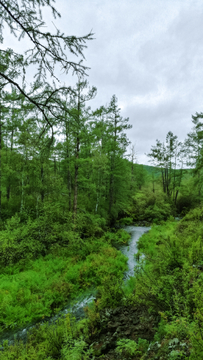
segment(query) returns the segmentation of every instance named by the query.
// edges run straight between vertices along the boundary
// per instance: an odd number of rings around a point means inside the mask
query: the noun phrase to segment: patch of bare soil
[[[97,325],[98,330],[96,334],[91,336],[90,340],[96,356],[98,358],[102,355],[102,359],[110,360],[117,359],[123,359],[123,356],[115,352],[117,340],[122,339],[130,339],[136,341],[140,338],[148,340],[149,342],[153,340],[155,332],[155,329],[158,324],[159,320],[159,316],[149,314],[146,308],[142,307],[138,309],[138,308],[127,306],[125,307],[118,307],[114,309],[105,309],[100,312],[100,322],[98,327]]]

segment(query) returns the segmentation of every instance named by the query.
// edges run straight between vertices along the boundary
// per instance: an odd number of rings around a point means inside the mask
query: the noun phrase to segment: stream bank
[[[117,341],[121,339],[126,339],[133,340],[137,342],[139,338],[146,340],[149,344],[153,340],[155,333],[155,329],[158,325],[161,317],[157,314],[149,314],[148,310],[145,306],[135,307],[129,304],[130,305],[123,305],[114,309],[107,308],[100,311],[100,321],[97,327],[97,334],[90,337],[90,341],[91,347],[93,347],[95,356],[98,357],[102,356],[103,359],[110,360],[116,359],[123,360],[123,355],[116,353]],[[128,246],[118,246],[119,250],[128,257],[128,269],[124,274],[124,281],[126,282],[130,277],[134,276],[134,268],[137,263],[134,256],[137,252],[137,242],[142,235],[150,230],[150,227],[142,226],[136,226],[130,225],[123,228],[132,235]]]
[[[28,332],[33,328],[38,325],[47,322],[51,324],[55,323],[59,318],[64,317],[69,313],[73,314],[77,320],[84,318],[85,314],[83,309],[96,298],[96,291],[92,290],[87,296],[84,296],[72,305],[70,303],[62,310],[56,315],[50,318],[46,318],[42,321],[24,328],[18,331],[19,332],[11,331],[5,333],[1,336],[0,341],[1,345],[5,340],[8,340],[8,345],[13,344],[15,339],[17,340],[21,340],[24,342],[26,342]],[[142,234],[148,231],[151,227],[128,226],[123,227],[127,232],[131,234],[131,239],[128,246],[116,246],[122,253],[128,257],[128,270],[124,274],[124,281],[134,275],[134,267],[136,263],[134,255],[137,251],[137,247],[136,245],[138,240]],[[129,318],[134,319],[133,314],[133,310],[128,309],[123,310],[121,307],[120,312],[117,308],[117,315],[119,316],[123,314],[128,311],[130,318],[128,317],[127,316],[126,321],[131,321]],[[137,312],[137,317],[140,316]],[[3,345],[0,349],[3,350]],[[146,313],[146,310],[143,311]],[[119,334],[119,330],[117,333]]]
[[[84,308],[95,299],[96,299],[96,292],[95,290],[91,290],[91,292],[87,293],[87,292],[82,296],[81,296],[73,302],[73,301],[68,303],[66,307],[60,311],[55,315],[51,317],[44,318],[43,321],[37,322],[21,329],[16,332],[15,330],[11,331],[5,332],[0,336],[0,344],[2,344],[6,340],[8,341],[8,345],[12,345],[13,344],[15,340],[20,341],[26,342],[29,331],[40,325],[44,325],[47,321],[50,325],[57,322],[59,319],[65,317],[68,313],[73,315],[76,319],[77,320],[79,320],[85,317],[85,315]],[[4,350],[4,346],[0,346],[0,351]]]
[[[127,339],[132,340],[138,342],[139,337],[149,343],[153,340],[155,333],[155,329],[158,324],[161,318],[155,314],[149,314],[147,308],[143,306],[139,308],[132,306],[122,306],[114,309],[105,309],[100,312],[100,324],[98,327],[98,333],[90,337],[90,343],[94,350],[95,356],[104,356],[101,358],[108,360],[118,359],[123,360],[123,355],[119,354],[115,351],[117,346],[117,341],[121,339]]]

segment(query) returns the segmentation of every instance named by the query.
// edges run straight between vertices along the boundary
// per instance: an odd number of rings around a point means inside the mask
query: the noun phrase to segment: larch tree
[[[42,8],[51,9],[54,19],[61,16],[56,7],[53,6],[55,0],[0,0],[0,40],[3,45],[5,41],[5,29],[9,28],[11,33],[19,40],[25,43],[29,42],[30,46],[24,54],[17,54],[11,49],[0,49],[0,56],[4,58],[4,62],[0,67],[0,80],[12,85],[22,94],[24,95],[25,99],[36,107],[46,121],[47,127],[52,127],[53,123],[50,120],[50,115],[53,116],[51,104],[56,94],[64,92],[64,87],[56,86],[58,79],[56,75],[56,69],[59,67],[63,73],[67,74],[70,69],[75,73],[84,75],[88,68],[83,65],[84,51],[87,41],[92,39],[92,32],[80,37],[66,35],[57,28],[54,33],[44,30],[46,25],[43,19],[42,12]],[[34,65],[36,68],[36,72],[33,77],[32,86],[27,89],[25,87],[26,71]],[[51,77],[53,81],[53,91],[42,98],[40,95],[41,90],[46,86],[47,77]],[[81,58],[76,62],[68,59],[69,55]],[[21,77],[22,81],[16,79]]]
[[[150,157],[150,162],[156,167],[160,169],[161,173],[161,178],[162,182],[163,192],[167,194],[168,197],[172,197],[174,203],[176,203],[180,185],[182,178],[182,171],[177,170],[179,160],[179,156],[181,147],[181,143],[180,143],[175,135],[170,131],[166,134],[166,139],[165,143],[158,140],[156,140],[156,145],[151,147],[151,152],[146,156]]]
[[[185,153],[187,157],[187,165],[188,165],[193,168],[193,173],[196,179],[196,183],[198,190],[199,202],[201,197],[202,191],[203,167],[203,117],[203,113],[196,113],[196,114],[192,116],[193,129],[192,130],[187,136],[185,143]]]
[[[115,95],[113,95],[110,102],[108,109],[108,114],[107,118],[108,124],[108,134],[109,140],[108,145],[109,151],[110,167],[109,190],[109,215],[110,221],[114,221],[116,204],[117,200],[116,179],[118,180],[120,176],[118,170],[121,164],[119,160],[123,158],[126,148],[129,143],[126,134],[124,130],[130,129],[132,126],[128,123],[130,118],[122,118],[120,114],[120,110],[121,110],[118,106],[118,100]]]
[[[94,87],[88,88],[88,82],[79,76],[76,86],[74,90],[75,94],[71,98],[71,109],[70,113],[72,120],[72,135],[74,139],[75,153],[74,177],[74,190],[73,209],[74,219],[76,219],[78,204],[78,180],[79,164],[80,160],[79,157],[81,145],[82,140],[84,142],[85,129],[85,125],[90,116],[88,109],[86,107],[86,103],[92,99],[96,96],[97,89]]]

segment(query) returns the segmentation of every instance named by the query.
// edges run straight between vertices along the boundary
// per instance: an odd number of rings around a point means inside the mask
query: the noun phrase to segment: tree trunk
[[[111,165],[110,180],[110,184],[109,201],[109,215],[111,219],[111,217],[112,207],[115,202],[114,185],[114,179],[115,161],[116,151],[117,133],[117,118],[115,113],[114,118],[114,140],[113,149],[113,153],[111,157]]]
[[[130,188],[132,191],[133,187],[134,173],[134,158],[135,154],[134,150],[134,146],[132,146],[131,161],[131,183]]]
[[[2,217],[2,206],[1,202],[2,192],[2,171],[1,167],[2,163],[2,117],[1,119],[2,115],[1,110],[0,108],[0,220]]]
[[[166,192],[165,185],[164,173],[163,169],[161,169],[162,179],[163,188],[164,194]]]
[[[41,187],[42,185],[41,194],[41,200],[43,203],[44,199],[44,171],[43,164],[41,164]]]
[[[155,182],[154,177],[154,173],[153,171],[152,176],[153,189],[153,193],[155,193]]]
[[[74,204],[73,209],[74,217],[74,221],[76,220],[77,212],[77,206],[78,190],[78,166],[79,150],[80,141],[79,143],[79,137],[77,137],[76,148],[75,171],[74,188]]]
[[[69,141],[69,135],[70,131],[69,120],[67,124],[67,118],[66,120],[66,143],[67,149],[66,153],[67,163],[67,188],[69,196],[69,211],[71,211],[71,181],[70,164],[70,158]]]
[[[176,191],[175,200],[175,206],[177,202],[177,198],[178,196],[179,190]]]
[[[80,123],[80,89],[78,89],[78,106],[77,125],[78,127],[77,132],[76,145],[75,164],[75,170],[74,189],[74,200],[73,209],[73,213],[74,223],[76,220],[77,214],[77,210],[78,192],[78,170],[79,166],[78,163],[80,147],[79,129]]]
[[[22,172],[21,185],[21,202],[20,213],[22,213],[24,208],[24,164],[23,166]]]
[[[10,197],[10,179],[8,180],[9,182],[7,188],[7,192],[6,197],[7,195],[7,201],[9,201]]]
[[[7,194],[7,201],[9,201],[10,197],[11,186],[10,181],[10,175],[8,179]],[[11,138],[11,143],[10,154],[11,152],[10,156],[12,156],[13,144],[13,138],[14,132],[12,127]],[[7,146],[6,147],[7,149]]]
[[[56,176],[57,170],[57,166],[56,157],[54,155],[54,172]]]
[[[68,165],[68,170],[67,174],[68,178],[68,185],[67,183],[68,188],[69,200],[69,211],[71,211],[71,176],[70,169],[70,165]]]
[[[111,216],[112,207],[114,198],[114,194],[113,193],[114,191],[113,186],[114,182],[113,171],[113,164],[111,164],[111,168],[110,181],[109,196],[109,216]]]
[[[96,195],[97,197],[95,209],[95,213],[97,213],[99,204],[100,202],[101,192],[102,178],[100,170],[100,168],[98,168],[98,173],[97,184]]]

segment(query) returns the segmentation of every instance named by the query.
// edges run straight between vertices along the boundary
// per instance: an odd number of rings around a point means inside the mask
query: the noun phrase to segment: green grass
[[[140,261],[135,270],[135,277],[130,279],[124,290],[126,296],[135,305],[145,305],[151,313],[160,316],[160,321],[155,338],[161,345],[160,350],[157,350],[156,356],[164,359],[169,358],[169,349],[164,344],[175,338],[181,343],[187,344],[187,349],[190,349],[190,354],[185,350],[176,350],[188,355],[185,357],[179,357],[194,360],[202,360],[203,356],[203,337],[202,333],[203,323],[203,237],[203,208],[197,208],[189,212],[180,222],[168,221],[161,226],[154,225],[150,231],[139,239],[138,244],[138,253],[137,257]],[[155,359],[149,355],[148,359]]]
[[[3,299],[9,299],[13,301],[11,296],[16,296],[18,287],[13,290],[13,295],[9,293],[15,284],[14,278],[25,289],[30,289],[32,284],[36,292],[40,275],[44,273],[43,282],[38,288],[41,292],[44,285],[44,299],[49,293],[53,301],[53,294],[57,292],[56,285],[60,284],[60,294],[66,290],[61,290],[64,282],[69,283],[72,287],[70,291],[70,297],[91,285],[98,286],[99,297],[88,311],[89,317],[76,325],[71,325],[68,317],[56,326],[44,325],[38,329],[34,329],[26,345],[19,344],[6,348],[0,356],[0,360],[44,360],[57,358],[61,360],[70,359],[87,359],[94,355],[88,341],[89,334],[96,332],[99,319],[99,309],[103,307],[113,307],[125,303],[135,306],[147,307],[152,316],[161,318],[154,339],[159,345],[154,351],[152,342],[149,346],[153,349],[142,355],[144,359],[162,358],[163,360],[175,358],[194,360],[203,360],[203,337],[202,333],[203,323],[203,215],[203,208],[193,210],[180,221],[176,222],[171,220],[160,226],[153,225],[151,230],[140,238],[138,242],[139,262],[136,268],[136,276],[131,278],[128,283],[122,288],[122,277],[126,259],[110,245],[112,240],[111,235],[104,236],[100,241],[96,240],[97,246],[89,241],[89,253],[85,258],[76,256],[66,257],[56,253],[30,263],[25,272],[19,272],[13,267],[11,271],[1,275],[1,279],[6,278],[10,279],[10,286],[2,282],[5,295]],[[134,342],[127,341],[122,351],[136,350]],[[31,280],[32,276],[26,278],[25,274],[34,272],[39,274],[38,281]],[[22,295],[22,302],[26,302],[32,294],[31,290]],[[49,282],[49,276],[55,283],[53,288],[53,282]]]
[[[101,243],[98,252],[94,252],[86,256],[85,260],[81,259],[77,256],[73,256],[49,254],[48,256],[29,262],[29,267],[26,271],[17,272],[18,266],[5,268],[5,273],[0,275],[0,318],[1,330],[17,327],[27,324],[51,315],[54,310],[60,310],[69,300],[78,296],[88,288],[92,286],[98,287],[102,282],[104,277],[108,275],[111,276],[115,275],[121,278],[123,273],[126,269],[126,257],[107,243]],[[15,272],[9,275],[9,273]]]

